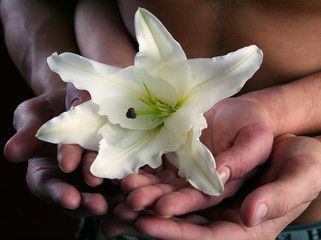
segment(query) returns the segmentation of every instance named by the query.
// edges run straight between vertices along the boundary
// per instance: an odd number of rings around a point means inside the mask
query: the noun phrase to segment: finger
[[[161,182],[161,179],[156,176],[152,174],[130,174],[121,181],[121,188],[123,192],[128,193],[129,193],[138,188],[143,186],[156,184]]]
[[[159,218],[152,216],[143,216],[136,221],[135,226],[137,230],[143,234],[160,239],[178,239],[182,240],[193,239],[214,239],[213,234],[210,228],[203,226],[197,225],[189,222],[183,221],[177,221],[170,219]]]
[[[221,202],[225,198],[232,196],[239,188],[243,182],[242,180],[236,180],[228,183],[225,187],[223,195],[216,197],[210,196],[203,193],[197,190],[192,187],[186,187],[170,193],[161,197],[157,201],[154,206],[154,211],[157,216],[166,217],[177,216],[182,215],[187,213],[201,210],[217,204]]]
[[[241,210],[242,221],[247,226],[254,226],[268,219],[276,219],[286,215],[294,210],[302,211],[308,206],[310,202],[318,196],[319,191],[317,188],[315,179],[317,179],[321,170],[320,168],[314,168],[308,167],[301,171],[296,171],[284,173],[274,182],[265,185],[255,190],[247,196],[242,205]],[[315,186],[315,190],[311,189]],[[297,214],[293,216],[299,215]]]
[[[27,128],[21,130],[14,135],[6,144],[4,149],[4,153],[6,157],[9,161],[16,162],[22,162],[26,161],[37,154],[40,150],[44,147],[45,143],[35,138],[35,136],[36,132],[41,125],[42,124],[37,124],[37,125],[26,127]]]
[[[65,96],[65,92],[61,90],[53,91],[25,101],[20,104],[17,108],[14,113],[14,123],[13,121],[14,126],[17,131],[24,128],[29,125],[42,124],[53,117],[58,115],[65,110],[64,103]]]
[[[116,217],[123,221],[125,221],[127,222],[136,220],[138,216],[142,215],[141,214],[140,212],[134,211],[128,207],[126,203],[120,203],[115,207],[113,212]]]
[[[155,169],[153,169],[148,166],[143,167],[139,170],[139,174],[132,174],[123,179],[121,183],[121,187],[123,191],[124,192],[128,193],[138,188],[143,186],[157,184],[163,182],[161,183],[166,183],[171,181],[176,178],[177,178],[177,170],[170,162],[165,159],[164,159],[162,164],[159,168]]]
[[[65,208],[72,209],[78,208],[80,204],[81,200],[80,194],[78,190],[73,186],[64,181],[62,177],[59,169],[54,158],[34,158],[29,160],[28,164],[27,175],[27,182],[30,189],[35,195],[44,200],[50,202],[57,204]]]
[[[5,147],[4,152],[8,160],[15,162],[19,162],[26,161],[30,158],[37,154],[44,147],[44,143],[35,137],[37,131],[41,125],[52,117],[57,115],[64,110],[64,106],[63,101],[66,94],[62,91],[56,91],[33,98],[26,101],[20,104],[15,111],[14,116],[14,126],[17,132],[7,143]]]
[[[82,157],[82,172],[84,179],[88,185],[94,187],[99,185],[102,184],[102,183],[104,179],[95,176],[91,173],[90,168],[95,159],[97,155],[97,152],[91,151],[85,151],[85,152]]]
[[[245,200],[241,209],[242,219],[245,224],[251,226],[259,223],[267,219],[274,219],[285,215],[295,209],[303,209],[314,199],[319,195],[321,187],[320,182],[315,180],[319,178],[321,168],[320,159],[321,155],[319,150],[320,148],[320,143],[313,139],[306,137],[296,137],[290,134],[284,134],[276,139],[273,152],[270,163],[270,167],[262,177],[265,184],[251,193]],[[270,177],[271,183],[266,184]]]
[[[130,208],[137,211],[145,209],[145,208],[153,206],[156,201],[162,196],[171,192],[176,191],[176,190],[187,186],[188,184],[185,179],[179,178],[177,178],[169,184],[163,184],[149,185],[141,187],[137,189],[130,193],[127,199],[127,203],[129,207]]]
[[[243,177],[245,175],[257,166],[265,162],[268,158],[271,152],[273,140],[273,135],[268,131],[265,128],[252,126],[250,128],[244,127],[246,128],[241,129],[232,147],[226,151],[221,153],[216,156],[217,168],[220,175],[223,181],[225,182]]]
[[[183,218],[179,219],[175,218],[170,219],[158,218],[154,216],[143,216],[136,220],[135,226],[137,230],[143,234],[159,239],[184,240],[204,239],[219,240],[233,239],[238,240],[249,240],[266,239],[275,239],[275,234],[272,230],[271,226],[265,225],[262,229],[248,228],[241,224],[240,219],[235,218],[237,222],[232,222],[223,220],[206,223],[202,218],[198,219],[193,217],[191,222],[189,219]]]
[[[80,146],[76,144],[59,144],[58,147],[57,153],[57,157],[59,164],[59,166],[63,172],[68,173],[69,173],[75,170],[79,165],[81,161],[82,155],[84,151],[84,149]]]
[[[108,209],[108,205],[106,200],[101,194],[97,193],[90,193],[82,192],[81,195],[81,207],[85,209],[87,209],[91,212],[97,215],[102,215],[107,213]]]
[[[106,201],[102,195],[97,193],[89,193],[81,192],[80,194],[81,198],[81,202],[78,208],[74,209],[64,208],[61,210],[67,215],[75,218],[90,217],[94,217],[94,216],[106,214],[108,210],[108,205]]]

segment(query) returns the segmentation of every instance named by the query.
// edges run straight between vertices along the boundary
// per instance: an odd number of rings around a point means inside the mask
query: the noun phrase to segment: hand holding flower
[[[65,105],[64,103],[66,94],[64,90],[50,92],[28,100],[19,105],[15,112],[14,118],[15,126],[17,132],[8,142],[5,148],[5,153],[9,160],[17,162],[28,160],[27,178],[27,182],[31,192],[38,197],[49,202],[54,203],[68,210],[68,214],[77,215],[81,214],[85,215],[102,214],[106,213],[108,207],[105,198],[99,193],[87,193],[88,187],[84,188],[80,187],[79,182],[83,182],[83,177],[79,178],[75,174],[66,174],[59,169],[56,152],[56,146],[46,143],[40,141],[33,136],[40,126],[49,119],[59,114],[65,110]],[[86,162],[87,156],[84,156]]]
[[[319,176],[321,169],[320,159],[321,153],[320,136],[316,139],[305,137],[299,137],[289,134],[284,134],[277,138],[274,144],[271,159],[261,176],[258,177],[255,183],[252,182],[252,188],[245,194],[245,189],[238,195],[229,199],[214,207],[179,217],[165,218],[161,218],[148,214],[137,215],[132,221],[137,231],[143,234],[162,239],[211,239],[215,240],[228,239],[246,240],[267,239],[275,239],[279,232],[300,215],[304,217],[304,211],[309,205],[312,206],[311,210],[305,215],[312,216],[311,211],[315,211],[320,204],[320,199],[317,198],[321,190],[321,184],[315,181]],[[116,229],[111,230],[110,225],[104,225],[104,232],[110,236]],[[126,233],[122,225],[111,225],[118,228],[118,233]],[[310,221],[316,221],[319,219],[310,219]],[[265,210],[259,211],[262,206]],[[297,188],[292,188],[294,184]]]
[[[49,122],[40,129],[37,136],[44,140],[57,143],[77,143],[87,149],[99,151],[91,169],[95,176],[110,178],[123,178],[131,173],[137,173],[138,169],[147,164],[153,168],[161,166],[161,158],[164,153],[171,163],[179,169],[178,175],[186,178],[194,187],[210,195],[220,195],[223,191],[223,186],[215,169],[215,163],[212,154],[199,140],[202,130],[207,127],[206,121],[203,114],[217,102],[236,93],[260,66],[262,59],[262,53],[257,47],[251,46],[225,56],[211,59],[197,59],[187,60],[185,55],[179,44],[174,40],[161,23],[151,14],[145,10],[139,9],[135,17],[136,34],[140,49],[135,58],[135,66],[122,69],[101,64],[74,54],[66,53],[59,55],[55,54],[48,58],[48,62],[51,69],[59,74],[64,81],[71,82],[79,89],[86,89],[91,94],[92,100],[80,105]]]
[[[229,170],[228,177],[222,177],[226,183],[224,195],[217,197],[211,197],[198,191],[188,186],[180,184],[178,177],[174,169],[164,165],[163,169],[155,174],[151,174],[147,173],[127,176],[121,183],[122,190],[130,194],[127,200],[127,206],[132,209],[143,209],[152,207],[156,215],[169,217],[176,216],[206,208],[218,204],[221,200],[234,194],[248,177],[255,171],[254,168],[268,160],[272,147],[273,135],[272,120],[266,109],[256,102],[248,100],[245,95],[240,97],[225,99],[218,103],[205,114],[208,124],[208,128],[204,130],[201,139],[210,151],[214,154],[219,172],[227,166]]]

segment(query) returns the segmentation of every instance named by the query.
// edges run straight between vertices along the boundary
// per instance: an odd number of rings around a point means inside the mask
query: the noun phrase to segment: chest
[[[119,5],[124,21],[129,32],[134,36],[133,17],[138,7],[143,7],[149,10],[158,17],[175,38],[181,45],[189,58],[206,57],[211,57],[225,54],[247,45],[254,44],[263,50],[264,54],[263,65],[255,77],[260,79],[259,84],[264,87],[290,81],[321,70],[321,2],[312,0],[308,1],[292,0],[264,0],[260,1],[250,0],[236,0],[232,1],[216,0],[167,0],[120,0]],[[261,87],[249,84],[251,90]]]

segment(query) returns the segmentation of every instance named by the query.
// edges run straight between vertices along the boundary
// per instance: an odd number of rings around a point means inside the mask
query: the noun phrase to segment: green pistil
[[[149,98],[147,101],[143,99],[139,98],[140,101],[152,108],[154,109],[152,110],[136,110],[133,108],[129,108],[126,114],[126,117],[131,119],[135,119],[138,115],[150,115],[148,114],[154,115],[154,116],[151,122],[152,123],[158,118],[165,118],[169,116],[173,113],[177,111],[181,104],[177,103],[174,107],[170,105],[159,100],[152,95],[144,82],[143,83],[144,87],[147,93]]]

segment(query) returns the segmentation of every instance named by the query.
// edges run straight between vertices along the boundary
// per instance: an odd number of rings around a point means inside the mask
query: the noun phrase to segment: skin
[[[231,239],[251,240],[259,239],[275,239],[278,233],[290,222],[303,212],[301,219],[305,216],[311,221],[316,221],[318,218],[317,214],[313,213],[320,203],[319,194],[321,185],[315,181],[319,176],[321,165],[321,138],[297,137],[291,134],[283,134],[274,141],[271,159],[262,173],[256,180],[254,185],[249,185],[231,199],[226,200],[218,206],[211,207],[204,210],[177,217],[157,217],[149,212],[133,212],[127,207],[123,205],[115,209],[114,213],[119,214],[118,222],[114,220],[106,223],[103,227],[103,231],[109,236],[130,232],[134,234],[134,230],[130,228],[129,223],[135,222],[135,227],[140,233],[162,239],[226,239],[227,235]],[[165,171],[170,171],[170,167],[157,172],[154,176],[154,182],[158,181],[158,185],[163,184],[163,190],[168,182],[174,182],[174,178],[168,180],[165,176]],[[261,215],[258,209],[263,203],[267,208],[265,215]],[[190,188],[181,193],[192,194],[197,194]],[[199,196],[195,199],[199,204],[205,196]],[[150,173],[146,172],[141,176],[150,179]],[[206,201],[213,201],[213,198],[207,196]],[[295,185],[295,189],[288,188],[290,184]],[[295,224],[303,223],[296,219]],[[308,210],[304,211],[309,206]]]
[[[102,62],[120,67],[125,67],[132,64],[136,50],[133,28],[133,16],[138,6],[144,7],[151,11],[160,19],[181,45],[189,58],[202,57],[211,57],[224,54],[253,43],[264,51],[264,61],[262,67],[246,85],[238,97],[222,101],[207,113],[210,128],[202,137],[203,141],[213,152],[217,161],[217,168],[226,183],[225,196],[232,195],[249,176],[255,172],[255,167],[265,162],[272,151],[272,139],[283,133],[290,132],[294,134],[314,134],[320,130],[320,112],[319,89],[321,88],[319,43],[320,29],[317,27],[321,20],[317,13],[321,7],[319,1],[235,1],[227,3],[222,1],[177,1],[173,7],[172,1],[119,1],[120,14],[109,10],[117,7],[113,1],[80,1],[75,10],[75,29],[69,23],[53,29],[46,17],[64,12],[59,4],[53,8],[47,8],[38,1],[27,0],[22,6],[20,1],[1,1],[1,15],[4,23],[8,48],[17,66],[37,94],[51,94],[56,90],[67,91],[66,97],[67,109],[88,99],[88,94],[63,85],[46,67],[45,58],[55,51],[72,51]],[[91,186],[98,186],[103,181],[91,175],[88,168],[94,158],[94,153],[86,153],[77,145],[64,145],[59,147],[57,155],[34,156],[45,146],[33,138],[36,129],[41,125],[40,121],[26,123],[23,117],[28,109],[18,106],[15,117],[17,133],[8,143],[5,150],[7,157],[13,161],[22,161],[30,158],[28,174],[28,183],[33,192],[46,200],[55,202],[67,208],[77,208],[81,206],[90,211],[101,214],[107,212],[107,203],[100,197],[90,198],[91,194],[83,194],[64,178],[59,177],[63,172],[71,172],[81,163],[85,180]],[[163,182],[161,177],[152,178],[143,174],[129,176],[133,181],[124,179],[121,184],[122,189],[129,194],[126,207],[138,209],[152,206],[160,216],[172,216],[206,208],[222,199],[216,198],[205,204],[208,197],[185,185],[183,181],[172,174],[172,182],[161,186],[156,184]],[[24,105],[30,105],[35,120],[43,114],[37,107],[45,102],[41,95],[34,100],[27,101]],[[146,202],[142,204],[140,194],[134,195],[135,191],[146,191],[145,187],[154,189],[158,194],[147,195]],[[51,29],[50,33],[46,31],[32,31],[33,27],[37,30],[38,25],[27,20],[32,16],[38,16],[36,23],[43,23],[42,29]],[[186,199],[180,209],[167,211],[167,207],[181,200],[180,196]],[[15,25],[17,16],[25,24],[30,24],[29,28],[17,29]],[[295,218],[281,218],[277,215],[271,215],[283,222],[277,226],[285,226]],[[123,211],[118,207],[118,217],[127,220],[127,213],[138,216],[129,211]],[[36,46],[47,43],[43,48],[35,48],[34,54],[28,54],[26,46]],[[251,215],[240,217],[244,224],[253,225]],[[29,147],[21,144],[23,138],[31,139]],[[45,13],[33,15],[35,5]],[[273,212],[274,201],[269,198],[269,211]],[[32,39],[24,45],[19,43],[18,39]],[[57,36],[67,37],[62,41],[54,41]],[[53,41],[44,41],[44,37],[51,35]],[[69,197],[70,192],[74,192],[79,197]],[[59,22],[70,22],[70,16]],[[250,122],[245,116],[256,116]],[[51,112],[52,116],[59,113],[58,109]],[[60,168],[58,168],[53,159],[58,160]],[[137,228],[144,233],[143,229],[136,224]],[[303,211],[293,214],[297,217]],[[221,136],[227,137],[220,142]],[[256,200],[249,205],[255,206]],[[274,228],[275,232],[283,230]],[[181,195],[185,191],[190,194]],[[188,26],[188,31],[182,26]],[[293,185],[287,182],[289,188]],[[216,129],[225,129],[220,132]]]
[[[36,0],[18,1],[11,1],[2,0],[1,5],[1,18],[5,31],[6,44],[10,54],[17,67],[37,96],[20,104],[17,108],[14,115],[14,126],[17,132],[7,143],[4,150],[7,159],[13,162],[30,161],[27,176],[27,182],[32,192],[37,196],[47,201],[56,203],[68,209],[77,209],[73,215],[101,214],[107,213],[107,204],[102,194],[92,194],[80,189],[76,189],[71,182],[73,176],[61,177],[65,172],[71,171],[69,166],[64,166],[63,159],[64,154],[59,154],[63,148],[66,154],[71,153],[68,158],[72,162],[77,162],[82,151],[78,145],[71,145],[65,148],[62,146],[58,147],[58,153],[48,144],[44,144],[34,137],[37,130],[44,122],[64,111],[77,102],[72,99],[77,98],[79,103],[89,99],[88,94],[81,92],[73,92],[69,87],[66,97],[66,86],[57,75],[51,72],[46,62],[46,58],[55,51],[61,52],[68,51],[79,53],[75,37],[73,18],[71,12],[75,11],[75,4],[71,2],[67,4],[63,1],[48,1],[44,3]],[[90,154],[86,154],[83,160],[83,171],[87,182],[91,185],[100,184],[102,179],[97,180],[94,176],[88,174],[88,166],[93,160]],[[60,171],[57,163],[62,161],[62,166]],[[66,109],[64,104],[66,98]]]
[[[5,31],[5,38],[7,47],[11,57],[19,70],[36,94],[39,95],[50,90],[65,89],[65,83],[62,82],[57,75],[51,72],[46,62],[46,58],[53,52],[58,51],[69,51],[78,52],[76,43],[73,32],[73,20],[69,12],[74,8],[74,4],[71,0],[69,4],[64,4],[63,1],[48,1],[45,5],[41,1],[31,0],[21,2],[16,0],[12,1],[5,0],[1,2],[1,19],[3,23]]]
[[[165,1],[160,4],[149,1],[131,1],[131,5],[120,0],[120,10],[129,32],[134,36],[132,17],[138,6],[144,7],[152,11],[164,24],[182,46],[189,58],[214,56],[224,54],[240,47],[254,43],[264,51],[264,60],[260,69],[246,85],[239,97],[225,100],[213,107],[207,114],[209,127],[202,137],[203,141],[212,151],[216,157],[218,171],[225,181],[244,181],[244,176],[258,165],[266,161],[272,149],[272,139],[283,133],[290,132],[296,134],[314,134],[320,130],[320,108],[318,91],[321,87],[320,74],[320,56],[315,54],[315,50],[320,48],[318,38],[320,31],[316,29],[315,24],[321,21],[320,16],[314,14],[321,6],[317,1],[302,2],[284,1],[235,1],[231,4],[220,1],[181,1],[173,6]],[[156,213],[162,216],[169,216],[178,215],[201,209],[221,200],[216,199],[209,202],[206,196],[201,197],[203,201],[198,201],[199,194],[194,194],[184,188],[178,191],[174,186],[171,190],[150,179],[141,180],[141,176],[130,176],[122,182],[122,188],[127,192],[131,192],[128,198],[128,205],[134,209],[142,209],[153,206]],[[185,31],[181,24],[189,25],[189,31]],[[135,183],[140,181],[145,188]],[[184,202],[177,208],[177,202]],[[300,25],[296,20],[300,18]],[[226,190],[230,189],[227,183]]]

